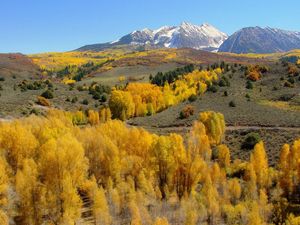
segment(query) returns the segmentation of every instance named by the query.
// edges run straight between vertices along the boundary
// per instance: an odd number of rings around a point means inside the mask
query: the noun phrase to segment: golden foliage
[[[50,107],[51,105],[50,101],[47,99],[41,96],[37,96],[37,103],[42,106]]]
[[[199,120],[200,121],[205,125],[206,131],[206,132],[210,138],[210,143],[213,145],[218,145],[222,140],[224,135],[225,129],[225,123],[224,116],[220,113],[209,111],[210,112],[206,112],[200,113]]]
[[[262,141],[255,145],[253,153],[251,153],[250,158],[250,162],[253,166],[253,169],[256,175],[257,183],[260,188],[264,188],[269,186],[270,185],[269,172],[268,161],[264,146],[263,142]]]
[[[128,92],[118,90],[114,90],[113,92],[112,90],[111,96],[109,102],[109,106],[112,113],[113,118],[118,118],[122,120],[124,120],[133,116],[134,115],[135,107],[132,95]]]
[[[156,85],[147,83],[129,83],[124,90],[113,90],[109,105],[114,119],[117,118],[124,120],[134,116],[140,116],[151,115],[157,112],[159,112],[171,106],[186,100],[192,95],[203,94],[207,88],[207,82],[210,83],[217,80],[222,71],[219,67],[212,71],[200,71],[196,70],[180,79],[170,84],[166,83],[163,88]]]
[[[249,80],[254,81],[258,81],[259,80],[261,76],[259,72],[255,70],[252,71],[251,70],[247,77]]]
[[[291,146],[285,145],[281,153],[279,170],[274,172],[269,168],[266,153],[262,142],[258,143],[251,154],[250,162],[236,161],[230,163],[230,150],[224,145],[217,145],[217,160],[212,159],[212,145],[221,142],[224,130],[224,118],[216,113],[204,112],[199,116],[205,124],[199,121],[195,122],[186,140],[180,134],[172,134],[161,136],[150,133],[140,128],[128,128],[123,122],[116,120],[100,121],[98,113],[90,111],[90,125],[78,128],[73,122],[75,114],[51,110],[46,117],[31,116],[25,119],[0,123],[0,224],[7,224],[9,220],[13,221],[15,214],[25,224],[73,224],[80,219],[82,209],[88,207],[90,219],[97,224],[125,223],[130,224],[168,224],[168,221],[175,221],[181,224],[270,224],[274,208],[270,202],[275,203],[283,197],[291,198],[297,196],[300,172],[299,159],[300,139]],[[294,224],[298,220],[290,215],[286,223]],[[284,192],[277,200],[273,197],[275,192],[281,193],[281,186]],[[12,198],[8,191],[15,191],[17,198]],[[93,115],[98,115],[95,124]],[[238,170],[242,171],[242,175],[238,175]],[[286,219],[282,212],[282,221]]]

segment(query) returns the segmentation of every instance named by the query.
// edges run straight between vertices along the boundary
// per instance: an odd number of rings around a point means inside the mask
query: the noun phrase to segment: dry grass
[[[260,101],[260,104],[268,106],[273,107],[280,109],[291,111],[296,111],[300,112],[300,106],[298,105],[294,105],[288,102],[282,101],[273,101],[267,100],[264,100]]]

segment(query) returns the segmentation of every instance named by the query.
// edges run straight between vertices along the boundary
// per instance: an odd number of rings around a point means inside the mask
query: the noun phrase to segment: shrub
[[[191,102],[193,102],[197,100],[197,96],[194,94],[193,94],[187,99]]]
[[[228,96],[228,92],[226,91],[224,91],[224,96],[228,97],[226,96]]]
[[[233,100],[229,102],[229,106],[232,107],[236,107],[236,104]]]
[[[253,86],[253,81],[252,83],[249,79],[246,83],[246,88],[249,89],[253,89],[254,85]]]
[[[0,77],[0,81],[5,81],[5,78],[4,77]]]
[[[52,89],[54,86],[50,81],[47,85],[48,85],[48,88]]]
[[[253,149],[254,147],[261,139],[258,133],[252,132],[253,133],[249,133],[246,137],[243,143],[242,144],[242,149]]]
[[[223,75],[219,81],[218,85],[221,87],[229,86],[228,87],[230,86],[230,82],[228,78],[224,76]]]
[[[78,100],[77,96],[76,96],[74,97],[73,97],[71,101],[72,103],[76,103]]]
[[[33,108],[30,112],[30,114],[32,114],[39,115],[40,113],[40,112],[37,108]]]
[[[43,106],[50,107],[51,106],[51,102],[50,104],[49,100],[42,96],[38,96],[37,98],[37,102],[38,104]]]
[[[285,81],[284,86],[287,87],[293,88],[295,86],[293,84],[288,81]]]
[[[86,89],[82,86],[78,86],[77,88],[78,92],[79,90],[80,92],[85,90]]]
[[[295,83],[295,79],[292,77],[291,76],[288,80],[288,83],[289,81],[292,85],[293,84]]]
[[[101,102],[106,102],[108,98],[106,94],[103,94],[100,99]]]
[[[194,114],[194,110],[195,111],[193,106],[189,105],[187,105],[187,107],[186,105],[182,111],[181,110],[179,117],[180,119],[184,119],[189,117]]]
[[[93,97],[95,100],[99,100],[101,98],[101,94],[99,92],[95,92],[93,95]]]
[[[251,80],[252,81],[258,81],[260,78],[261,77],[259,72],[254,70],[255,71],[252,71],[248,74],[247,79]]]
[[[53,92],[48,89],[49,90],[47,90],[41,94],[41,96],[47,99],[52,99],[54,97]]]
[[[82,104],[87,105],[89,104],[88,100],[86,99],[85,98],[82,102]]]
[[[210,85],[208,88],[208,91],[215,93],[218,91],[218,87],[217,86],[213,84],[214,85]]]
[[[288,69],[288,73],[293,76],[298,76],[299,74],[299,69],[297,68],[298,67],[292,64],[289,64]]]
[[[227,87],[226,82],[224,79],[220,79],[219,84],[220,87],[225,87],[226,85]]]

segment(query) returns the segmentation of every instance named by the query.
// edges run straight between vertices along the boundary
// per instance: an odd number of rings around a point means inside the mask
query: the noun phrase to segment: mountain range
[[[216,28],[209,24],[205,23],[201,25],[195,25],[184,21],[181,25],[177,26],[164,26],[156,30],[153,30],[146,28],[142,30],[138,30],[126,35],[115,41],[107,43],[87,45],[82,47],[76,50],[83,51],[90,50],[99,51],[116,46],[122,45],[145,46],[156,48],[166,47],[167,48],[190,48],[206,50],[211,51],[217,51],[220,46],[228,37],[226,34],[220,31]]]
[[[143,48],[141,49],[162,48],[189,48],[198,49],[215,52],[250,53],[264,53],[285,52],[294,49],[300,48],[300,32],[283,30],[269,27],[263,28],[258,26],[242,28],[230,36],[219,30],[213,26],[207,23],[200,25],[195,25],[187,22],[183,22],[178,26],[164,26],[158,29],[154,30],[146,28],[142,30],[137,30],[130,33],[113,42],[87,45],[76,49],[78,51],[99,51],[120,46],[129,46],[136,49]]]

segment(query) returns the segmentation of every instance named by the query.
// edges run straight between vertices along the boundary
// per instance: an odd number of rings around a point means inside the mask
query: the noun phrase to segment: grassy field
[[[84,83],[88,84],[92,82],[99,82],[103,84],[113,86],[117,84],[120,84],[119,77],[124,75],[125,79],[123,83],[130,81],[147,82],[149,82],[149,76],[150,74],[154,75],[158,72],[164,72],[175,69],[176,68],[181,66],[180,64],[174,63],[162,63],[164,64],[150,66],[144,65],[127,66],[121,67],[116,67],[111,69],[111,70],[99,73],[96,73],[92,76],[78,83],[79,84],[84,84]]]

